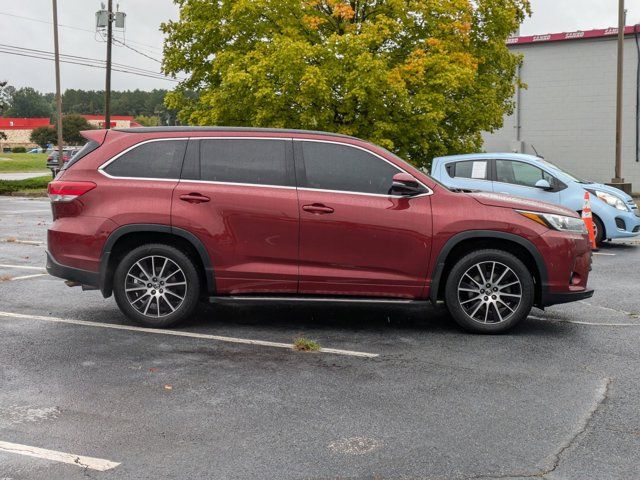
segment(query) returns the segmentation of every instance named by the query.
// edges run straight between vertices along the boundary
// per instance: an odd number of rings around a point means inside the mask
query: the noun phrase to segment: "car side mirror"
[[[535,187],[544,190],[550,190],[553,188],[552,187],[549,182],[545,179],[540,179],[535,183]]]
[[[393,193],[410,196],[419,194],[423,192],[423,189],[418,180],[409,174],[404,172],[395,174],[393,177],[391,189]]]

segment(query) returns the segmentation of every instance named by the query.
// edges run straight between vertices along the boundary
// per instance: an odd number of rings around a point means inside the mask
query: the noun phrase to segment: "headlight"
[[[628,209],[624,201],[616,196],[608,193],[596,190],[587,190],[592,194],[596,195],[599,199],[611,206],[619,210],[628,211]]]
[[[584,221],[580,218],[571,217],[562,215],[536,212],[516,210],[520,214],[542,225],[559,231],[563,231],[581,233],[587,233],[587,230]]]

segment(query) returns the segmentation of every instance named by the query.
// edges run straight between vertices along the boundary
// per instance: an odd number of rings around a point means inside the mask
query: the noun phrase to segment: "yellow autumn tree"
[[[527,0],[175,0],[179,7],[180,19],[161,26],[166,36],[163,68],[167,74],[188,75],[166,99],[168,107],[179,110],[182,121],[189,124],[279,127],[325,130],[353,135],[378,143],[417,165],[426,165],[433,156],[476,150],[481,146],[480,132],[500,128],[504,114],[511,112],[516,67],[521,58],[507,51],[506,40],[530,11]]]

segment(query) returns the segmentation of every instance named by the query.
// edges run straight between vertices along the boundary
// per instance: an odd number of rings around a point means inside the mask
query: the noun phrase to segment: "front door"
[[[551,175],[538,167],[525,162],[510,160],[497,159],[495,162],[495,180],[493,184],[494,193],[504,193],[542,201],[555,204],[560,204],[560,193],[556,189],[546,190],[536,187],[536,183],[540,180],[546,180],[552,187],[557,184],[557,180]]]
[[[197,236],[204,243],[213,264],[217,294],[235,294],[269,292],[274,293],[296,293],[298,284],[298,257],[299,219],[296,189],[294,185],[292,140],[273,138],[220,138],[189,140],[182,179],[174,191],[172,210],[172,225],[186,230]]]
[[[300,293],[327,296],[340,295],[418,298],[423,290],[430,256],[432,226],[430,197],[426,194],[410,197],[390,194],[393,175],[401,171],[398,167],[367,150],[351,145],[320,141],[295,141],[300,221]]]

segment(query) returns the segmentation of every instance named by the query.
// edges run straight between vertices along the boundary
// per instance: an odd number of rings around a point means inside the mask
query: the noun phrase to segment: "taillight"
[[[54,181],[53,181],[48,184],[48,194],[51,202],[70,202],[83,195],[96,187],[96,184],[92,182]]]

